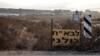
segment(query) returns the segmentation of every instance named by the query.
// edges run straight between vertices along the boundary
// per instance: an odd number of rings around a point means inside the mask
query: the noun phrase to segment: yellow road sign
[[[73,44],[78,44],[80,40],[80,30],[70,30],[58,29],[54,29],[52,33],[52,47],[59,46],[69,46]]]

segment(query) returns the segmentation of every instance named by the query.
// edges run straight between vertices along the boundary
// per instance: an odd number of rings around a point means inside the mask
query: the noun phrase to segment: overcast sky
[[[50,10],[59,9],[74,10],[83,10],[88,9],[95,10],[96,12],[96,10],[100,11],[100,0],[0,0],[0,8],[18,8],[31,9],[42,9],[47,10],[45,9],[49,10],[50,8]]]

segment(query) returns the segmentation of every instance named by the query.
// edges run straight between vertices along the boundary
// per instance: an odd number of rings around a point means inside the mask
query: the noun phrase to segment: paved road
[[[54,52],[48,51],[49,52],[45,51],[0,51],[0,56],[100,56],[100,54],[98,53],[90,53],[80,52],[82,53],[74,51],[73,52],[71,51],[52,51]]]

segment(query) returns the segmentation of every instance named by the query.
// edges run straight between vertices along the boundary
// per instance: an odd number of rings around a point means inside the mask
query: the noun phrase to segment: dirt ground
[[[93,53],[89,52],[91,53],[87,52],[83,52],[69,51],[0,51],[0,56],[99,56],[100,54],[100,53]]]

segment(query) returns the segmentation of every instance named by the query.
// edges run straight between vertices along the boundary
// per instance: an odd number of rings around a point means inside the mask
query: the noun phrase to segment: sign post
[[[52,47],[52,40],[53,28],[53,19],[51,19],[51,49]]]
[[[92,28],[91,24],[92,22],[91,15],[85,15],[84,18],[84,36],[87,38],[92,38]]]

